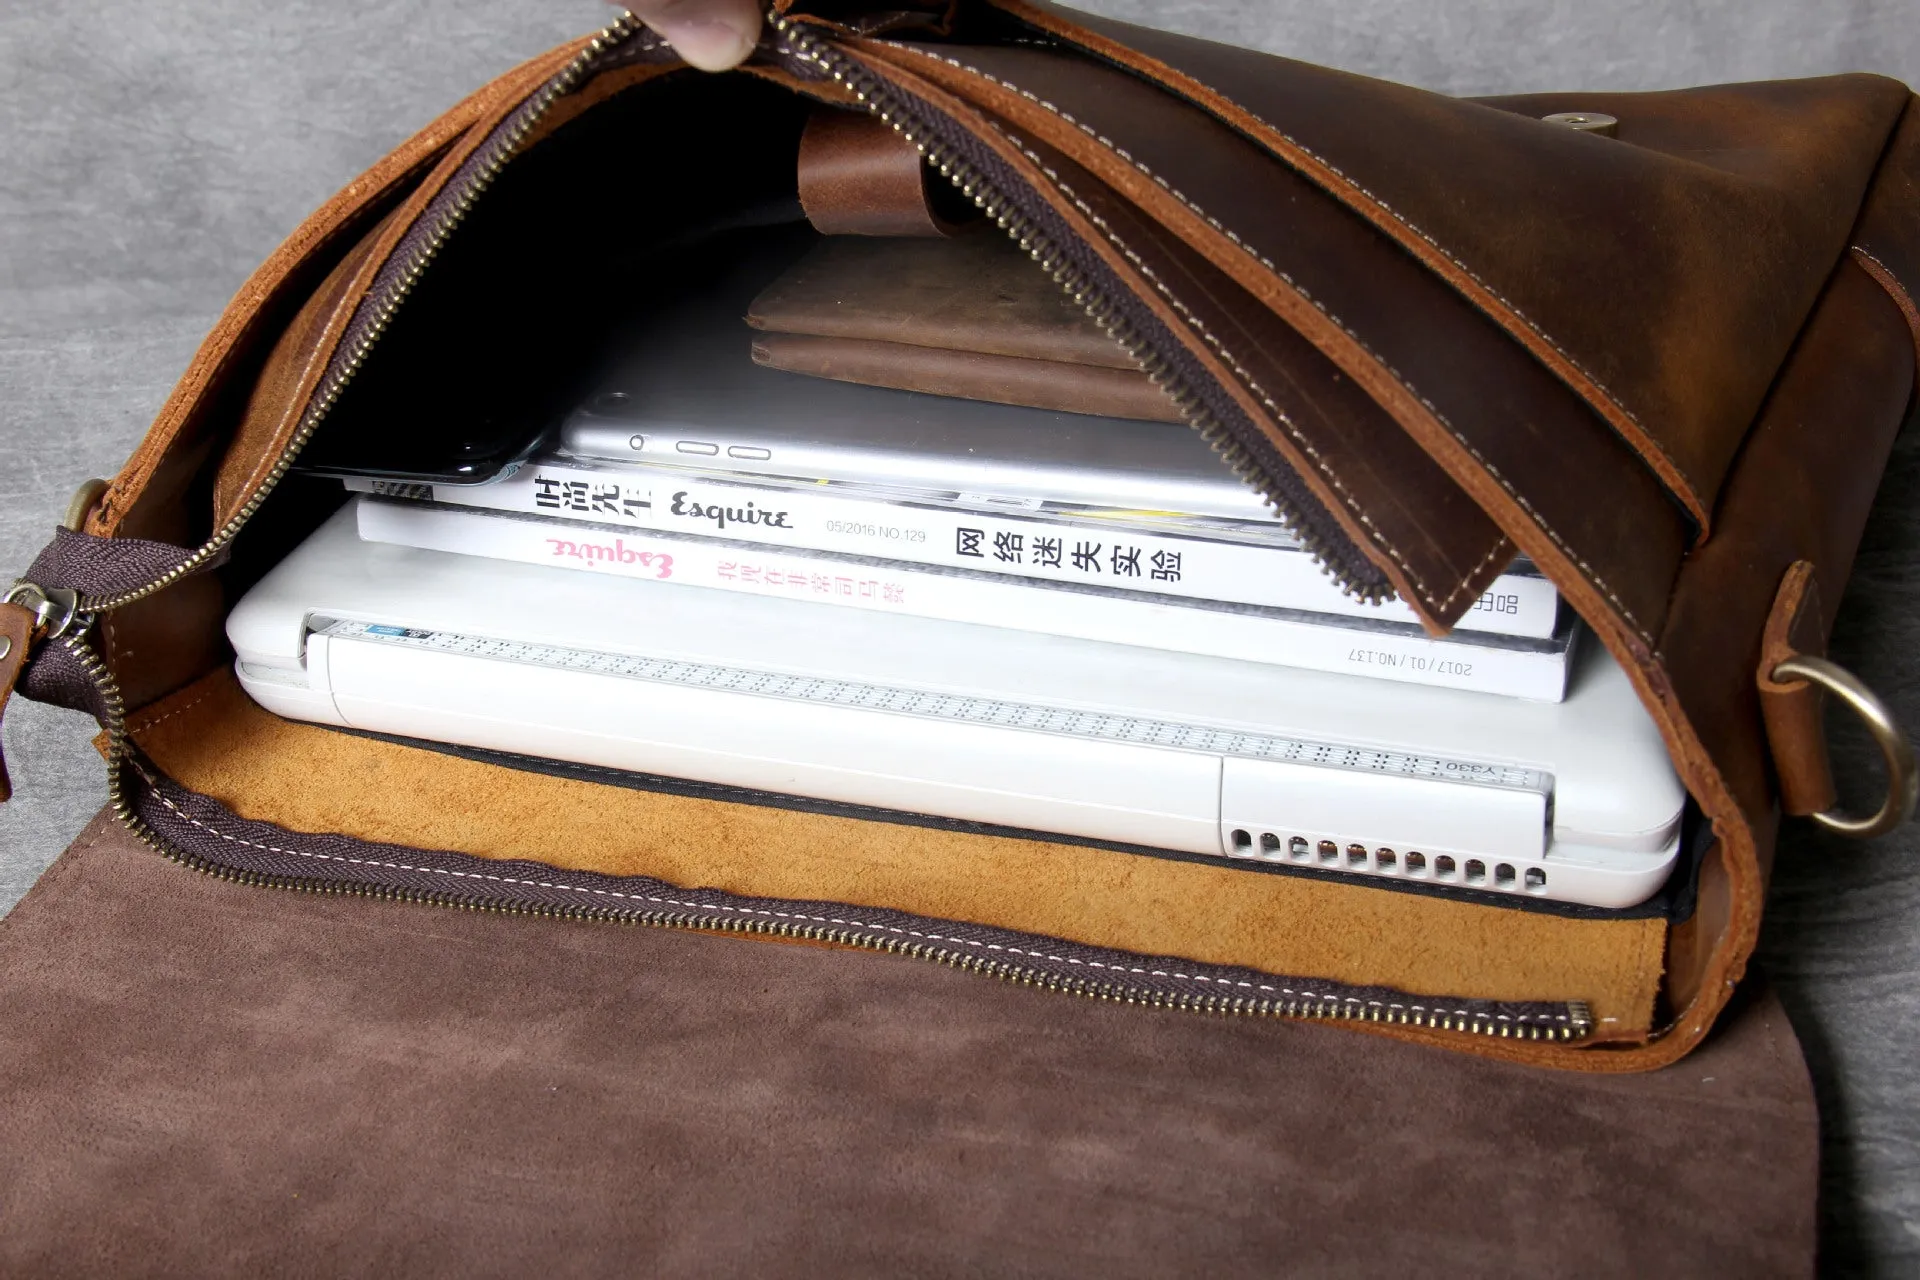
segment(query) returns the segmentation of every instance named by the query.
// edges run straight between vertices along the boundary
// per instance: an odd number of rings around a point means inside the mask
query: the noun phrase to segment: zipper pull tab
[[[5,709],[34,646],[41,641],[63,635],[72,625],[77,613],[78,593],[69,589],[45,588],[22,581],[15,584],[0,601],[0,717],[4,716]],[[0,804],[11,798],[12,788],[4,757],[0,754]]]

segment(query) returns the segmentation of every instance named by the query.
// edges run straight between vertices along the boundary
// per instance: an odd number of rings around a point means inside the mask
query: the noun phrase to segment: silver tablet
[[[742,321],[691,318],[686,325],[656,327],[642,349],[564,422],[557,442],[560,452],[597,461],[631,461],[788,479],[868,484],[903,490],[944,490],[991,501],[1041,501],[1252,520],[1278,519],[1262,497],[1246,486],[1194,430],[1180,425],[1055,412],[850,384],[760,367],[750,359],[752,333]]]

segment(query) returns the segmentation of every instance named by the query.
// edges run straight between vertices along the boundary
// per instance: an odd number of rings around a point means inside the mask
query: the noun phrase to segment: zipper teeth
[[[203,545],[154,581],[118,595],[82,598],[81,607],[85,612],[103,612],[123,607],[158,592],[207,565],[229,545],[285,477],[296,457],[331,411],[418,282],[453,233],[558,99],[572,90],[600,56],[629,37],[640,24],[629,12],[602,30],[521,109],[519,121],[502,139],[486,163],[473,173],[416,250],[387,294],[375,302],[372,323],[363,331],[343,361],[334,361],[286,447],[245,504]]]
[[[116,817],[147,840],[144,827],[124,793],[123,770],[127,742],[125,704],[117,681],[104,661],[85,639],[95,621],[91,615],[78,616],[71,630],[60,641],[95,686],[101,701],[101,720],[107,736],[106,763],[109,806]]]
[[[1338,998],[1282,999],[1175,994],[1122,983],[1064,977],[1050,971],[939,946],[841,927],[758,921],[693,912],[531,907],[507,901],[240,871],[170,847],[141,822],[134,833],[171,861],[215,879],[247,887],[404,903],[489,914],[739,935],[828,944],[926,961],[1015,984],[1086,999],[1203,1014],[1313,1021],[1353,1021],[1536,1042],[1565,1042],[1583,1038],[1592,1028],[1591,1014],[1581,1002],[1568,1002],[1568,1021],[1561,1027],[1519,1025],[1487,1015],[1460,1016],[1406,1011],[1397,1014],[1373,1005]]]
[[[557,99],[572,89],[605,49],[626,39],[639,23],[624,13],[545,86],[493,156],[475,173],[407,266],[344,361],[334,365],[290,442],[249,500],[208,542],[152,583],[120,595],[83,598],[74,629],[60,641],[97,688],[106,735],[109,807],[117,820],[146,845],[177,864],[226,882],[254,887],[409,903],[488,913],[771,937],[829,944],[920,959],[1030,987],[1091,999],[1196,1013],[1318,1021],[1354,1021],[1532,1041],[1570,1041],[1586,1037],[1593,1023],[1585,1004],[1568,1001],[1569,1021],[1561,1027],[1519,1026],[1487,1016],[1432,1016],[1338,999],[1282,999],[1173,994],[1142,986],[1068,978],[1039,968],[855,929],[751,920],[716,914],[526,906],[508,901],[241,871],[175,848],[148,825],[126,792],[127,738],[124,700],[114,675],[86,639],[95,615],[150,596],[209,563],[235,538],[288,471],[294,458],[330,411],[447,239]],[[977,169],[883,103],[884,86],[775,13],[767,19],[800,56],[819,65],[905,138],[1018,243],[1110,336],[1132,355],[1241,480],[1268,498],[1316,561],[1336,580],[1341,578],[1316,538],[1270,492],[1258,465],[1167,362],[1028,218],[999,198]]]
[[[769,21],[797,57],[813,63],[849,92],[869,113],[886,123],[1026,252],[1112,340],[1128,353],[1239,480],[1264,498],[1322,571],[1348,593],[1370,600],[1374,594],[1356,587],[1353,575],[1338,562],[1345,560],[1278,495],[1259,464],[1169,362],[1026,214],[1004,201],[981,172],[914,118],[891,87],[788,18],[770,13]]]

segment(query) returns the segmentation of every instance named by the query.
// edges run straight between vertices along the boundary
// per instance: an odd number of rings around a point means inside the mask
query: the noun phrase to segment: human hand
[[[761,23],[759,0],[615,0],[668,42],[686,63],[705,71],[723,71],[738,65],[746,59],[758,41]]]

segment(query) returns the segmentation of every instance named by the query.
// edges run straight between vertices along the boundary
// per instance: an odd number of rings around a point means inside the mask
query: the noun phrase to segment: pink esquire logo
[[[616,539],[612,545],[552,538],[548,538],[553,557],[581,560],[591,568],[603,563],[654,569],[652,577],[656,579],[668,579],[672,574],[673,558],[670,554],[636,550],[626,546],[623,539]]]

